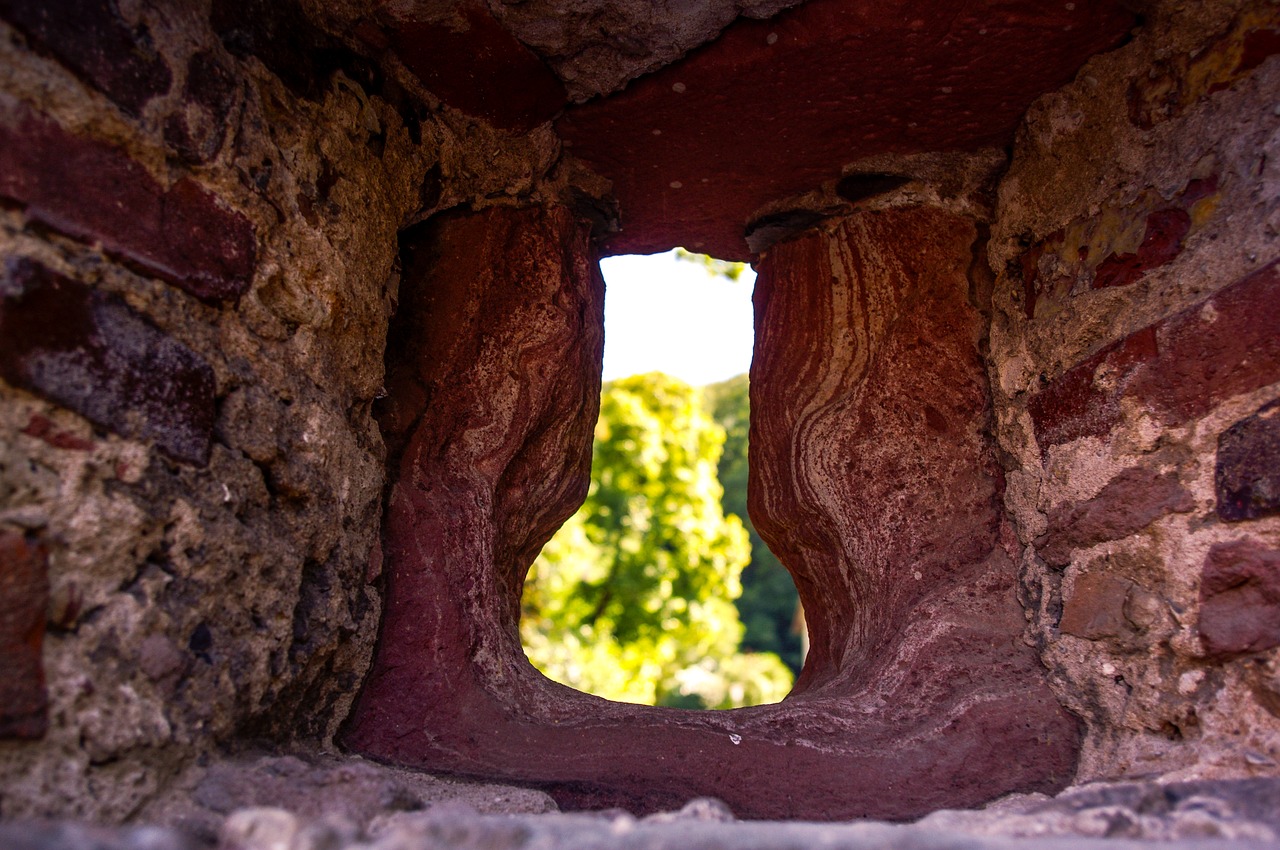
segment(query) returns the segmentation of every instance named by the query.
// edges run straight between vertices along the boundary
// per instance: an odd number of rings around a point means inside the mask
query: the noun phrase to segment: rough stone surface
[[[1258,652],[1280,646],[1280,551],[1261,546],[1255,541],[1240,541],[1215,545],[1209,550],[1201,575],[1199,632],[1210,655],[1221,656]]]
[[[1031,106],[999,191],[989,256],[996,273],[990,359],[998,437],[1006,479],[1005,503],[1022,545],[1020,595],[1054,691],[1086,725],[1077,781],[1158,775],[1188,779],[1274,775],[1280,760],[1275,648],[1236,654],[1211,650],[1201,632],[1240,651],[1260,635],[1250,618],[1267,610],[1257,555],[1236,562],[1226,556],[1245,538],[1260,552],[1280,549],[1280,529],[1273,514],[1224,523],[1216,457],[1223,438],[1223,473],[1248,500],[1265,499],[1248,481],[1264,482],[1265,453],[1247,460],[1232,448],[1236,435],[1265,440],[1262,419],[1241,426],[1280,394],[1276,266],[1280,176],[1275,161],[1280,121],[1274,107],[1280,69],[1271,47],[1280,12],[1269,2],[1151,4],[1132,43],[1089,61],[1075,81]],[[1202,572],[1232,585],[1208,593]]]
[[[585,849],[626,848],[710,850],[723,847],[797,850],[818,846],[842,850],[1016,850],[1063,850],[1067,848],[1240,850],[1277,847],[1277,785],[1275,779],[1218,782],[1096,784],[1069,791],[1059,796],[1018,795],[998,801],[983,811],[940,810],[916,824],[898,825],[884,823],[738,822],[721,800],[698,798],[679,809],[638,819],[619,811],[596,814],[509,814],[497,816],[455,801],[439,801],[424,811],[388,811],[372,819],[264,806],[238,809],[219,821],[216,837],[222,850],[440,850],[515,850],[529,846]],[[173,827],[93,828],[71,822],[0,823],[0,838],[11,850],[146,850],[161,847],[177,850],[209,846],[196,835]]]
[[[123,18],[115,0],[73,0],[55,6],[35,0],[3,0],[0,4],[0,17],[17,27],[39,48],[50,52],[92,86],[105,94],[129,115],[139,116],[150,99],[168,92],[172,79],[170,68],[158,51],[145,24],[132,25]]]
[[[55,123],[24,108],[11,106],[0,113],[0,194],[25,205],[29,217],[77,239],[101,243],[104,249],[210,303],[236,299],[245,292],[253,278],[256,243],[252,222],[190,179],[182,179],[167,187],[160,185],[145,168],[111,145],[69,134]]]
[[[1215,470],[1215,492],[1218,516],[1227,521],[1240,521],[1280,513],[1280,403],[1272,403],[1265,406],[1255,414],[1233,425],[1221,434],[1218,440]]]
[[[973,149],[1007,144],[1023,112],[1035,97],[1068,81],[1086,58],[1117,43],[1133,21],[1129,14],[1108,0],[1062,4],[966,2],[939,16],[929,4],[909,1],[875,4],[815,0],[765,21],[741,20],[704,49],[630,85],[626,92],[569,110],[557,125],[575,154],[612,181],[622,212],[622,230],[605,243],[609,253],[649,253],[680,245],[732,261],[751,258],[742,233],[763,205],[841,179],[845,166],[876,154]]]
[[[199,466],[208,464],[215,414],[215,384],[213,371],[197,354],[160,331],[116,297],[107,296],[36,263],[18,259],[0,281],[0,378],[73,410],[96,424],[123,436],[151,441],[170,458]]]
[[[599,281],[567,217],[527,211],[449,218],[407,243],[400,329],[393,329],[387,403],[379,417],[396,467],[383,547],[388,606],[377,658],[344,742],[358,751],[393,762],[538,784],[565,806],[598,808],[616,804],[644,813],[713,793],[745,817],[912,817],[946,804],[974,804],[1009,790],[1058,789],[1069,779],[1075,754],[1076,724],[1051,698],[1030,651],[1016,642],[1021,629],[1010,562],[999,544],[999,481],[985,427],[987,390],[978,349],[984,319],[968,302],[976,229],[970,220],[930,211],[874,216],[770,256],[762,274],[753,410],[765,425],[763,445],[794,446],[792,396],[818,393],[801,433],[818,421],[855,423],[800,454],[767,463],[766,498],[799,500],[803,521],[769,502],[769,530],[783,523],[811,531],[784,538],[809,612],[814,647],[797,693],[783,704],[724,712],[673,711],[610,703],[547,682],[528,665],[515,638],[520,584],[537,548],[585,488],[599,359]],[[898,368],[909,371],[931,401],[896,403],[881,424],[901,429],[903,442],[874,456],[912,458],[855,502],[859,514],[823,514],[821,506],[851,496],[838,481],[869,483],[852,459],[871,448],[859,424],[888,399],[862,396],[892,382]],[[798,497],[777,481],[786,468],[808,477]],[[938,504],[932,494],[941,488],[962,501]],[[889,250],[888,234],[910,251]]]
[[[138,115],[120,107],[68,57],[38,43],[0,13],[1,160],[0,249],[6,271],[3,348],[49,346],[29,319],[50,317],[17,304],[13,272],[39,268],[37,294],[67,309],[53,323],[53,342],[74,336],[84,307],[118,338],[103,350],[76,340],[69,357],[80,371],[59,368],[39,387],[9,370],[0,379],[0,529],[42,541],[47,549],[48,597],[43,653],[49,724],[43,739],[0,739],[0,816],[11,818],[60,814],[114,822],[136,814],[207,759],[247,738],[301,749],[329,747],[367,668],[380,617],[376,544],[386,455],[371,408],[383,385],[383,345],[398,286],[396,233],[425,215],[461,204],[541,203],[572,196],[589,206],[599,195],[599,182],[579,169],[557,169],[558,145],[546,129],[517,138],[412,99],[408,77],[363,73],[352,52],[311,27],[286,3],[258,4],[277,30],[233,27],[226,4],[181,1],[101,3],[147,39],[173,75],[165,92],[148,96]],[[207,466],[178,462],[143,427],[177,422],[181,411],[125,410],[119,392],[136,374],[96,367],[92,352],[134,369],[144,351],[129,339],[188,351],[212,373],[204,435]],[[191,294],[171,285],[166,271],[214,286]],[[254,249],[227,259],[224,224],[233,244]],[[144,386],[164,384],[164,368],[145,376]]]
[[[43,545],[23,534],[0,527],[0,669],[5,670],[0,685],[0,738],[41,738],[47,729],[47,704],[42,655],[46,608],[48,601],[47,550]]]

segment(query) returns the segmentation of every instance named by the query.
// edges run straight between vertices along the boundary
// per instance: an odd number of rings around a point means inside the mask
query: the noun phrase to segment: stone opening
[[[557,531],[531,566],[522,595],[521,638],[530,661],[551,679],[594,695],[633,703],[694,708],[727,708],[778,702],[788,693],[802,661],[798,596],[790,576],[755,533],[747,516],[748,376],[753,341],[750,297],[755,275],[747,266],[678,251],[649,256],[605,258],[600,264],[605,280],[604,382],[600,419],[595,423],[591,486],[585,504]]]

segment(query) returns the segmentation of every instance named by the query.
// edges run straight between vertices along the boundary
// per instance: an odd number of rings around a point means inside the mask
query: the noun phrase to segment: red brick
[[[1280,552],[1251,539],[1214,545],[1207,556],[1201,573],[1199,631],[1206,650],[1213,656],[1228,656],[1262,651],[1280,645]]]
[[[0,378],[75,411],[96,424],[127,437],[154,441],[160,450],[177,461],[203,466],[208,460],[215,413],[213,372],[197,354],[161,332],[119,299],[97,291],[28,260],[11,261],[0,283]]]
[[[1086,436],[1105,436],[1119,424],[1121,399],[1135,399],[1166,425],[1178,425],[1209,412],[1223,400],[1280,381],[1280,268],[1275,261],[1222,290],[1203,302],[1127,337],[1063,373],[1027,403],[1043,457],[1055,446]]]
[[[184,178],[165,189],[145,169],[117,148],[63,131],[56,123],[23,107],[0,109],[0,194],[24,204],[29,217],[77,239],[100,243],[107,252],[210,303],[235,300],[247,290],[253,278],[256,239],[253,224],[190,179]]]
[[[1036,540],[1037,552],[1050,566],[1061,567],[1069,563],[1074,550],[1129,536],[1140,531],[1162,516],[1176,512],[1186,512],[1194,509],[1194,500],[1180,484],[1176,472],[1164,473],[1140,466],[1126,469],[1114,476],[1093,499],[1080,503],[1070,503],[1057,506],[1049,512],[1047,532]]]
[[[172,81],[170,69],[157,51],[145,26],[131,27],[120,17],[115,0],[0,0],[0,16],[24,33],[35,46],[48,52],[80,77],[106,95],[128,114],[138,117],[149,100],[168,91]]]
[[[0,672],[0,738],[42,738],[47,728],[47,703],[42,658],[42,647],[48,601],[47,554],[44,546],[18,533],[0,530]]]

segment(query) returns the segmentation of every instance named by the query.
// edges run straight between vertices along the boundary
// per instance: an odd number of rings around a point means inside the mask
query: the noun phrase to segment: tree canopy
[[[721,708],[778,701],[791,686],[791,674],[775,655],[738,651],[744,629],[734,602],[741,592],[740,576],[750,557],[750,541],[738,516],[724,514],[718,468],[726,432],[703,410],[699,391],[673,378],[653,372],[605,384],[596,432],[591,487],[585,503],[545,548],[532,567],[524,590],[521,632],[528,658],[549,677],[575,688],[622,701],[689,707]]]

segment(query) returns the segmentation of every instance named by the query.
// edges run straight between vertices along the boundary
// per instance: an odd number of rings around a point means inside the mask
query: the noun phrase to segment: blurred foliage
[[[744,629],[733,601],[741,592],[740,575],[749,558],[750,541],[738,517],[723,514],[717,468],[726,434],[702,409],[699,392],[676,379],[653,372],[605,384],[595,438],[591,487],[584,505],[549,542],[531,568],[522,599],[521,635],[528,657],[547,676],[577,689],[620,701],[697,708],[723,708],[779,701],[793,683],[791,673],[774,655],[738,653]]]
[[[737,606],[745,631],[741,644],[743,651],[774,653],[797,675],[803,663],[802,637],[796,627],[799,598],[791,575],[764,543],[749,520],[747,506],[749,405],[748,375],[744,374],[703,388],[704,405],[712,417],[727,433],[718,468],[718,477],[724,489],[723,508],[726,515],[737,517],[750,534],[750,562],[741,575],[742,593],[737,600]]]
[[[720,260],[707,255],[690,252],[682,248],[675,248],[674,253],[676,259],[697,264],[703,266],[710,275],[724,277],[732,281],[738,281],[743,273],[748,267],[746,263]]]

